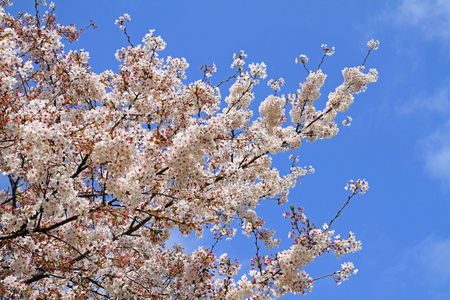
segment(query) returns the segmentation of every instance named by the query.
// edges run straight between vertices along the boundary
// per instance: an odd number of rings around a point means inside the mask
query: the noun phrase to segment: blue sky
[[[319,259],[306,269],[314,278],[338,270],[342,262],[353,261],[360,272],[338,287],[330,277],[317,281],[307,299],[450,299],[450,72],[450,0],[423,0],[371,1],[349,0],[308,1],[302,0],[262,1],[181,0],[177,1],[97,0],[55,0],[57,20],[64,24],[75,23],[80,29],[94,19],[99,28],[87,31],[71,48],[83,48],[90,53],[90,64],[96,72],[118,68],[114,55],[116,49],[127,45],[126,38],[114,22],[123,13],[130,13],[133,22],[126,24],[134,44],[138,44],[150,28],[169,44],[161,56],[185,57],[190,64],[187,82],[201,78],[200,65],[215,62],[219,70],[211,81],[216,84],[231,73],[230,67],[233,53],[243,49],[248,55],[247,62],[266,62],[268,77],[256,90],[255,108],[271,92],[266,85],[268,79],[283,77],[286,82],[281,93],[294,93],[307,74],[305,70],[293,60],[301,54],[308,54],[310,68],[315,70],[323,53],[320,47],[323,42],[336,48],[336,54],[327,58],[322,68],[328,76],[318,106],[326,102],[326,95],[342,82],[341,69],[361,64],[368,50],[366,42],[372,38],[380,40],[380,49],[372,53],[365,66],[378,68],[380,77],[377,83],[369,85],[367,92],[359,95],[350,110],[340,118],[353,117],[353,126],[343,128],[335,138],[304,145],[295,153],[300,156],[300,165],[313,166],[317,173],[307,176],[290,194],[290,205],[302,206],[310,219],[320,225],[331,220],[349,195],[343,188],[349,179],[367,178],[370,185],[369,193],[355,198],[334,225],[334,229],[343,236],[352,230],[363,243],[363,250],[338,260],[331,256]],[[281,215],[288,205],[280,209],[270,202],[261,204],[259,211],[277,231],[287,247],[288,222],[284,222]],[[245,264],[245,255],[251,255],[253,240],[239,238],[221,248]],[[17,0],[9,10],[34,13],[34,0]],[[287,173],[289,164],[285,156],[276,159],[276,166]],[[200,244],[195,240],[182,241],[189,248]],[[296,299],[301,297],[292,295],[282,299]]]

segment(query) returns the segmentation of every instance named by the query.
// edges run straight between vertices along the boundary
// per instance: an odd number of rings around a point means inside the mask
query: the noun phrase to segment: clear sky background
[[[335,138],[304,145],[294,154],[300,155],[300,165],[313,166],[317,173],[307,176],[290,194],[290,203],[281,208],[270,202],[263,203],[258,211],[277,231],[277,237],[284,239],[281,247],[288,247],[287,233],[289,225],[280,215],[292,205],[302,206],[310,219],[320,225],[331,220],[346,200],[348,193],[343,188],[349,179],[367,178],[370,188],[367,194],[355,197],[334,224],[334,229],[344,237],[352,230],[363,243],[362,251],[337,260],[331,255],[319,259],[306,269],[314,278],[338,270],[342,262],[353,261],[360,272],[338,287],[330,277],[317,281],[312,292],[305,299],[450,299],[450,29],[450,0],[330,0],[326,1],[286,0],[278,1],[164,0],[54,0],[58,22],[65,24],[75,23],[81,29],[94,19],[99,28],[87,31],[71,48],[84,49],[90,53],[92,70],[99,72],[108,69],[117,70],[118,64],[114,57],[115,50],[127,44],[127,40],[114,21],[125,12],[131,14],[132,22],[126,26],[134,44],[138,44],[149,29],[156,29],[155,34],[163,37],[168,45],[162,56],[185,57],[190,64],[186,83],[202,78],[200,65],[215,62],[219,71],[211,78],[214,85],[233,73],[229,68],[233,53],[243,49],[248,55],[247,62],[266,62],[269,77],[256,89],[255,108],[271,92],[266,84],[268,79],[283,77],[286,83],[280,93],[294,93],[307,74],[301,65],[296,65],[293,60],[301,54],[309,56],[309,69],[316,69],[323,52],[320,46],[325,43],[336,48],[336,54],[327,58],[322,68],[328,77],[317,105],[322,108],[329,92],[342,82],[341,68],[361,65],[368,49],[365,43],[372,38],[380,40],[380,49],[372,53],[365,66],[378,68],[380,76],[378,83],[369,85],[367,92],[356,96],[355,102],[341,120],[348,115],[353,118],[352,126],[343,128]],[[238,238],[230,243],[224,243],[221,249],[246,264],[253,250],[253,240]],[[9,12],[34,12],[34,0],[16,0]],[[286,156],[276,159],[276,166],[286,173],[290,167]],[[195,240],[182,241],[189,250],[203,242]],[[301,297],[292,295],[282,299],[297,299]],[[222,88],[222,97],[226,96],[227,90]]]

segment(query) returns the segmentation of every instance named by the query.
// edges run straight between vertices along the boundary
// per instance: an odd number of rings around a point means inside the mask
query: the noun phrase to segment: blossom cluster
[[[364,194],[369,188],[368,182],[364,179],[359,179],[355,182],[354,180],[350,180],[348,184],[345,187],[346,190],[350,190],[354,193],[361,192],[359,193]]]
[[[331,48],[326,44],[322,44],[321,46],[327,56],[330,56],[334,54],[335,52],[335,47],[331,47]]]
[[[280,91],[282,86],[283,86],[285,82],[283,78],[280,78],[276,80],[270,79],[268,82],[268,86],[272,87],[270,88],[277,92],[278,91]]]
[[[297,150],[304,143],[332,137],[338,133],[337,114],[347,110],[354,100],[353,95],[365,90],[367,85],[377,80],[376,69],[364,74],[364,67],[345,68],[343,82],[329,97],[324,109],[315,106],[326,78],[322,70],[311,71],[295,93],[278,95],[285,79],[269,80],[269,85],[275,92],[260,101],[257,117],[250,108],[256,96],[253,88],[268,76],[264,62],[246,64],[247,55],[242,51],[234,54],[231,66],[236,73],[215,86],[210,81],[217,70],[215,64],[201,66],[205,78],[189,83],[185,82],[188,63],[185,58],[161,57],[167,43],[151,29],[139,45],[124,47],[116,51],[119,71],[93,72],[89,64],[89,53],[83,50],[65,51],[63,42],[77,40],[81,31],[74,27],[58,24],[52,11],[43,14],[24,14],[14,18],[3,9],[7,2],[0,0],[0,172],[9,179],[10,187],[0,192],[0,298],[49,299],[117,299],[271,299],[290,293],[304,294],[311,291],[315,279],[308,275],[305,269],[308,264],[329,251],[339,257],[360,250],[361,244],[350,231],[349,238],[341,238],[331,230],[316,228],[298,208],[285,215],[292,222],[291,247],[272,254],[265,254],[280,246],[280,239],[257,212],[258,205],[275,198],[280,205],[289,200],[288,194],[301,178],[314,172],[314,168],[297,166],[298,156],[291,156],[292,166],[284,175],[272,164],[272,156],[280,152]],[[234,240],[239,227],[245,236],[255,239],[256,251],[248,269],[232,257],[218,251],[215,246],[223,240]],[[213,242],[189,251],[169,240],[174,229],[185,236],[213,234]],[[350,262],[330,276],[341,282],[357,271]],[[366,180],[348,183],[347,190],[364,194],[368,188]],[[116,22],[128,37],[124,23],[132,19],[125,13]],[[335,50],[324,45],[327,56]],[[298,62],[305,64],[309,59],[303,55]],[[371,50],[379,45],[369,44]]]
[[[367,42],[367,45],[370,49],[377,50],[379,46],[379,42],[377,39],[376,41],[373,39],[371,39],[371,40]]]
[[[306,55],[302,54],[299,56],[300,57],[295,59],[295,63],[305,63],[309,61],[309,59]]]
[[[116,26],[117,25],[119,25],[120,29],[123,30],[125,29],[124,22],[126,21],[130,22],[131,21],[131,17],[126,13],[124,15],[119,17],[120,18],[115,21]]]

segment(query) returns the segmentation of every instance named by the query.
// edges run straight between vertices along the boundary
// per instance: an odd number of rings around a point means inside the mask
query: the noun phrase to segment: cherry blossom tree
[[[290,293],[304,294],[311,291],[315,279],[306,274],[305,267],[324,253],[332,252],[338,257],[360,250],[361,245],[352,232],[343,239],[330,228],[340,212],[328,223],[318,229],[303,213],[302,208],[290,206],[284,217],[292,225],[290,249],[277,249],[279,241],[254,209],[265,199],[276,199],[280,205],[288,201],[288,194],[299,179],[315,170],[297,166],[298,157],[291,154],[292,166],[288,174],[282,175],[272,164],[272,157],[278,153],[296,150],[302,143],[335,137],[342,125],[349,125],[351,118],[337,124],[337,112],[345,112],[353,102],[355,94],[365,91],[367,84],[377,80],[377,71],[371,68],[366,74],[364,65],[343,69],[343,83],[330,93],[324,108],[318,109],[315,104],[326,78],[320,67],[324,59],[334,53],[334,49],[322,44],[324,55],[317,70],[310,70],[307,57],[303,54],[295,61],[307,71],[307,78],[294,93],[279,95],[284,79],[269,80],[268,84],[275,91],[260,103],[258,117],[249,107],[255,97],[253,88],[267,77],[265,63],[245,65],[245,52],[234,53],[229,77],[213,85],[211,76],[216,70],[215,64],[202,66],[203,78],[187,84],[185,72],[189,65],[184,58],[160,57],[166,42],[151,29],[139,45],[133,46],[124,26],[131,19],[126,13],[116,21],[127,37],[130,45],[118,50],[119,71],[93,72],[89,64],[89,54],[84,51],[65,51],[63,43],[76,41],[83,30],[57,24],[53,4],[41,15],[44,3],[36,3],[36,13],[13,16],[6,12],[8,0],[0,0],[0,168],[11,184],[0,193],[0,296],[4,298],[50,299],[271,299]],[[238,230],[255,241],[256,248],[248,272],[243,272],[237,259],[217,252],[217,243],[234,238]],[[213,233],[213,243],[189,252],[180,245],[167,246],[173,230],[200,238],[205,234]],[[345,262],[340,270],[322,277],[332,277],[338,284],[357,271],[351,262]],[[342,210],[356,194],[363,194],[369,187],[364,179],[347,184],[350,193]],[[368,43],[369,52],[378,48],[378,41]]]

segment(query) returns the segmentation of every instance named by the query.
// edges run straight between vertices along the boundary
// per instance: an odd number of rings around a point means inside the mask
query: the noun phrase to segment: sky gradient
[[[329,222],[345,202],[348,194],[344,188],[349,179],[367,178],[370,188],[366,195],[355,197],[334,224],[334,229],[344,237],[352,230],[363,245],[362,251],[337,260],[331,255],[321,258],[305,269],[314,278],[340,269],[340,262],[353,261],[360,272],[338,287],[330,277],[317,281],[312,292],[303,299],[433,299],[450,299],[450,72],[450,0],[423,0],[371,1],[349,0],[307,1],[303,0],[261,1],[181,0],[177,1],[97,0],[55,0],[57,21],[63,24],[75,23],[79,29],[86,26],[92,18],[100,28],[86,31],[78,42],[67,47],[71,49],[84,49],[90,53],[90,63],[94,71],[117,70],[118,64],[114,56],[116,50],[128,45],[126,38],[114,21],[127,12],[133,21],[126,24],[133,43],[137,45],[151,28],[168,43],[161,56],[185,57],[190,64],[185,83],[192,82],[202,77],[199,65],[215,63],[219,71],[211,78],[214,85],[233,73],[230,67],[233,53],[243,50],[248,54],[247,63],[265,62],[269,77],[257,87],[254,108],[272,91],[266,86],[269,79],[283,77],[286,82],[280,93],[294,93],[307,75],[306,71],[293,61],[302,53],[310,58],[308,67],[316,69],[323,52],[320,46],[325,43],[336,48],[336,53],[325,60],[321,70],[329,75],[322,90],[322,99],[316,102],[320,110],[326,102],[326,95],[342,82],[341,69],[360,65],[367,54],[367,41],[373,38],[380,40],[380,49],[371,53],[366,64],[367,68],[378,68],[379,81],[369,85],[367,92],[355,96],[355,102],[339,121],[350,115],[353,119],[352,126],[343,128],[334,139],[305,144],[294,153],[300,157],[300,165],[313,166],[317,172],[306,177],[290,193],[290,203],[280,208],[270,202],[263,202],[258,211],[277,232],[277,237],[284,239],[280,249],[288,247],[287,233],[290,224],[280,215],[292,205],[304,207],[305,214],[318,225]],[[238,236],[233,242],[223,244],[221,249],[245,264],[254,252],[253,241]],[[19,11],[34,14],[34,0],[17,0],[7,11],[14,14]],[[274,159],[281,172],[287,173],[291,164],[283,155]],[[195,239],[183,240],[174,233],[174,237],[190,250],[203,243]],[[297,299],[301,296],[290,295],[282,299]],[[228,90],[222,89],[222,99]],[[8,183],[3,178],[2,188]]]

